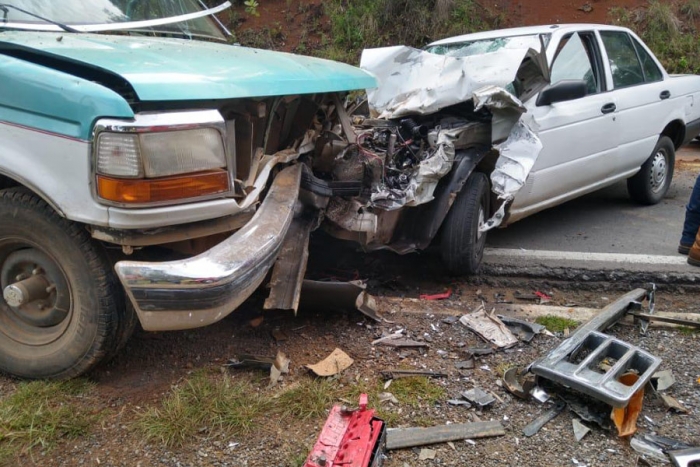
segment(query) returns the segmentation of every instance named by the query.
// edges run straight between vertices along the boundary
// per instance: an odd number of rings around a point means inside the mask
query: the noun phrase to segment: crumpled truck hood
[[[330,92],[372,88],[376,86],[375,77],[353,66],[322,59],[211,42],[129,36],[13,31],[1,31],[0,36],[0,51],[17,49],[94,67],[120,76],[129,82],[141,101],[200,100],[257,97]]]

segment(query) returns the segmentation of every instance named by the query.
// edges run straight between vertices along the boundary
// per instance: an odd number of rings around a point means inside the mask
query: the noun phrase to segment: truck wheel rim
[[[652,161],[651,166],[650,180],[651,184],[651,189],[655,194],[661,191],[665,185],[667,177],[668,166],[666,158],[665,151],[662,150],[657,152]]]
[[[0,287],[2,291],[0,302],[0,332],[19,344],[35,346],[47,345],[61,337],[65,332],[70,322],[72,306],[71,290],[65,273],[58,262],[37,245],[17,239],[0,240]]]

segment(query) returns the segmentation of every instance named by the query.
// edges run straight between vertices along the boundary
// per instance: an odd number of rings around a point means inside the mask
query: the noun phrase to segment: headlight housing
[[[97,197],[104,201],[121,205],[142,205],[170,203],[230,192],[231,182],[229,169],[233,168],[226,150],[226,125],[218,111],[193,111],[162,114],[147,114],[137,115],[133,123],[116,120],[102,120],[97,123],[94,136],[94,161]]]

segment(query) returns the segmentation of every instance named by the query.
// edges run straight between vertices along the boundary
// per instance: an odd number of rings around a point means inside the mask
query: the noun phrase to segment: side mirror
[[[588,91],[588,87],[586,81],[582,80],[562,80],[552,85],[548,86],[541,91],[536,102],[536,106],[541,106],[550,105],[554,103],[568,101],[578,99],[587,95]]]

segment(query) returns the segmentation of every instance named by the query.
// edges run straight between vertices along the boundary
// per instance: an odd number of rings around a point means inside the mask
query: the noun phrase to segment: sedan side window
[[[601,31],[601,36],[607,52],[613,79],[614,88],[622,88],[637,85],[645,82],[644,73],[634,46],[628,34],[624,32],[610,31]]]
[[[595,52],[590,45],[589,41],[583,42],[587,39],[576,33],[567,37],[563,38],[559,44],[551,71],[551,83],[554,84],[563,80],[583,80],[587,83],[588,94],[594,94],[601,91],[599,74],[595,65]]]
[[[641,62],[646,82],[650,82],[661,81],[663,78],[662,72],[651,56],[641,44],[637,40],[633,39],[634,44]]]

